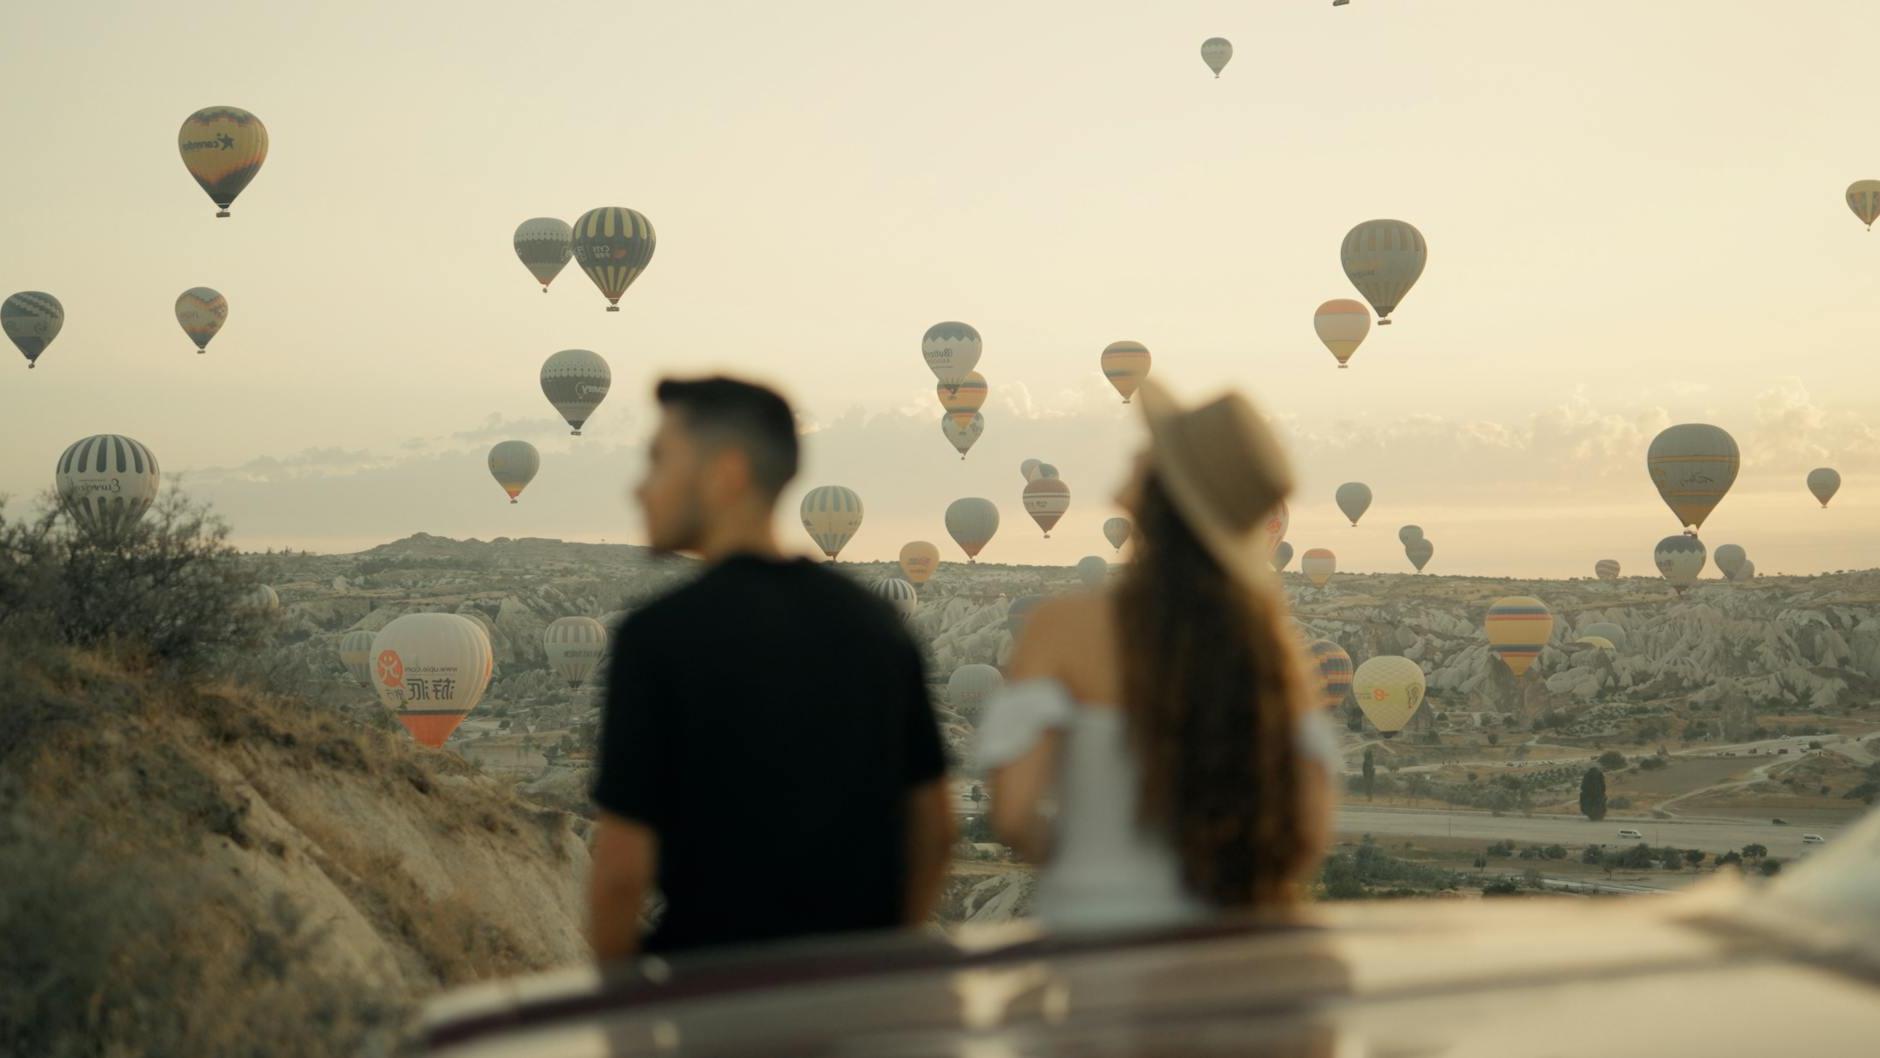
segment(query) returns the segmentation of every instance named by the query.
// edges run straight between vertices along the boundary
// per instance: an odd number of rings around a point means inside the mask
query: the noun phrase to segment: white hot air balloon
[[[606,360],[594,352],[583,349],[565,349],[552,355],[544,362],[540,374],[540,384],[545,397],[570,426],[573,436],[580,436],[582,427],[607,395],[611,385],[611,371]]]
[[[833,562],[864,521],[862,500],[853,490],[839,486],[819,486],[806,494],[800,506],[800,515],[805,529],[826,556]]]
[[[565,680],[570,687],[577,687],[586,682],[598,666],[606,653],[609,635],[607,626],[597,619],[583,615],[558,618],[543,631],[543,644],[550,668]]]
[[[1696,581],[1706,562],[1706,548],[1696,536],[1688,534],[1680,534],[1662,539],[1654,550],[1654,560],[1661,573],[1680,593]]]
[[[1003,676],[997,668],[983,664],[968,664],[956,669],[948,681],[947,695],[948,707],[969,721],[978,719],[987,700],[1003,686]]]
[[[87,534],[106,535],[121,532],[137,522],[157,499],[160,487],[160,471],[154,455],[140,442],[118,435],[94,435],[68,446],[55,465],[55,490],[64,509]]]
[[[941,427],[945,438],[960,454],[962,461],[966,458],[968,452],[984,433],[985,427],[985,418],[982,412],[974,412],[969,423],[962,427],[951,414],[942,414]]]
[[[983,352],[983,340],[978,331],[969,324],[956,321],[947,321],[932,325],[922,337],[922,355],[940,385],[951,391],[958,389],[977,365]]]
[[[373,686],[380,699],[421,745],[440,748],[487,691],[493,665],[493,651],[484,630],[469,619],[456,614],[420,613],[397,617],[374,637],[371,655]]]

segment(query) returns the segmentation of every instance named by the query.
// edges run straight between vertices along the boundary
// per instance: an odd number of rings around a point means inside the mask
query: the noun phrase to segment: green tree
[[[1375,765],[1373,749],[1367,747],[1364,753],[1362,761],[1362,788],[1367,800],[1373,799],[1375,786]]]
[[[1607,811],[1606,785],[1603,771],[1597,767],[1589,767],[1584,774],[1580,785],[1579,802],[1580,810],[1589,820],[1597,822],[1605,818]]]
[[[1607,770],[1618,770],[1624,768],[1626,764],[1626,758],[1616,750],[1609,750],[1599,756],[1598,763],[1601,767]]]
[[[1693,868],[1700,866],[1707,855],[1702,851],[1697,849],[1690,849],[1685,852],[1684,857],[1688,864]]]
[[[1743,847],[1741,851],[1742,858],[1746,860],[1761,860],[1768,856],[1767,846],[1757,843],[1753,843]]]

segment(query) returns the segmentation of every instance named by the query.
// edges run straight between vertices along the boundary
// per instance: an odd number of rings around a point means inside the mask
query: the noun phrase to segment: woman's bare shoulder
[[[1042,603],[1026,616],[1024,630],[1015,652],[1012,668],[1016,678],[1053,677],[1070,684],[1083,684],[1091,675],[1093,656],[1107,657],[1102,645],[1114,642],[1112,604],[1108,593],[1097,592],[1063,596]]]

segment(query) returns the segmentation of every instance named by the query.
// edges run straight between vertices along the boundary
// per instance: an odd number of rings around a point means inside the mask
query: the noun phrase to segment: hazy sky
[[[1291,541],[1336,549],[1344,568],[1406,570],[1395,528],[1417,521],[1437,546],[1431,572],[1584,575],[1604,556],[1649,573],[1651,544],[1678,528],[1645,477],[1645,445],[1667,423],[1710,420],[1737,436],[1745,474],[1705,529],[1707,544],[1742,543],[1764,573],[1873,565],[1880,470],[1880,247],[1841,202],[1848,182],[1880,175],[1871,111],[1870,0],[1589,0],[1571,4],[1480,0],[957,3],[455,3],[243,5],[41,4],[10,12],[0,43],[0,106],[11,144],[0,187],[0,291],[47,289],[65,302],[65,331],[31,374],[9,349],[0,365],[0,491],[20,502],[46,488],[59,451],[94,431],[130,434],[233,522],[243,545],[349,550],[411,533],[639,540],[638,516],[623,499],[651,420],[647,390],[661,374],[735,370],[785,387],[811,427],[802,487],[841,482],[861,492],[869,513],[849,555],[884,559],[918,536],[958,558],[939,521],[951,498],[982,494],[1005,516],[986,561],[1068,562],[1108,550],[1098,530],[1140,427],[1100,376],[1097,353],[1119,337],[1149,344],[1157,377],[1189,397],[1241,386],[1286,429],[1301,475]],[[658,254],[614,315],[574,264],[544,297],[509,248],[518,221],[605,205],[636,207],[658,227]],[[1429,268],[1396,315],[1340,372],[1310,328],[1319,301],[1352,295],[1336,253],[1346,229],[1373,216],[1410,220],[1430,241]],[[185,173],[174,144],[183,117],[213,103],[252,109],[272,136],[268,163],[225,221]],[[988,430],[965,463],[943,439],[920,334],[939,319],[970,320],[984,335]],[[571,438],[537,388],[541,359],[565,347],[594,348],[612,363],[615,389],[582,438]],[[1018,462],[1033,455],[1057,464],[1074,491],[1072,511],[1047,542],[1021,511]],[[232,315],[207,356],[197,356],[171,316],[175,295],[194,284],[222,290]],[[542,448],[542,474],[512,507],[483,466],[489,444],[512,436]],[[1330,497],[1355,478],[1378,497],[1359,530],[1344,525]],[[1818,511],[1801,478],[1826,463],[1847,479],[1832,509]],[[1230,37],[1236,57],[1216,81],[1197,55],[1208,35]],[[781,520],[791,545],[808,546],[794,518],[795,491]]]

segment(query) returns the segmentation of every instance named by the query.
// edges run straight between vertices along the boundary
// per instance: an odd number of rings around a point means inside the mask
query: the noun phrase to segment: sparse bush
[[[1627,761],[1624,755],[1615,750],[1608,750],[1600,755],[1597,762],[1601,768],[1607,771],[1614,771],[1622,769],[1626,766]]]
[[[1762,876],[1766,877],[1770,877],[1779,873],[1782,865],[1781,861],[1773,859],[1763,859],[1758,868]]]
[[[1547,846],[1541,850],[1544,858],[1550,860],[1565,860],[1568,854],[1566,848],[1557,844]]]
[[[1501,877],[1482,884],[1481,891],[1485,897],[1496,896],[1509,896],[1518,894],[1520,890],[1518,884],[1510,878]]]
[[[1668,766],[1668,762],[1664,757],[1656,756],[1646,756],[1637,759],[1637,766],[1642,770],[1656,770],[1663,769]]]

